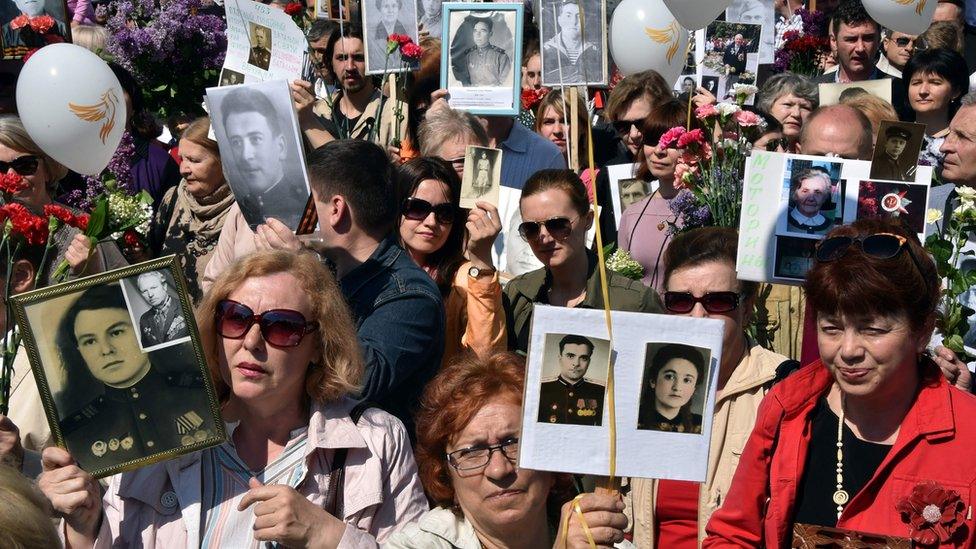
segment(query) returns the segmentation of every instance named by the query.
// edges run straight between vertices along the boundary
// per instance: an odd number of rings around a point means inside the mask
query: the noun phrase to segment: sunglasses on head
[[[815,256],[817,261],[824,262],[834,261],[844,256],[851,248],[853,244],[857,243],[861,250],[866,254],[879,259],[890,259],[896,257],[903,249],[907,250],[919,273],[923,272],[921,265],[908,243],[908,239],[902,236],[890,233],[878,233],[865,236],[839,236],[828,238],[818,243]]]
[[[528,241],[537,239],[541,233],[541,228],[544,226],[549,235],[556,240],[565,240],[571,234],[573,221],[565,217],[556,217],[541,221],[524,221],[518,227],[518,232],[523,239]]]
[[[677,292],[667,291],[664,295],[664,303],[667,310],[672,313],[679,314],[686,314],[692,311],[697,303],[701,303],[704,309],[710,314],[727,313],[736,309],[739,305],[739,293],[730,291],[708,292],[699,298],[688,292]]]
[[[457,209],[453,204],[445,203],[434,205],[425,200],[411,197],[404,200],[401,211],[403,216],[408,219],[416,221],[421,221],[425,219],[433,212],[435,216],[435,220],[441,224],[452,224],[456,218]]]
[[[39,166],[39,160],[37,156],[31,155],[22,155],[9,162],[0,161],[0,173],[7,173],[9,169],[13,169],[18,174],[22,176],[29,176],[35,174]]]
[[[630,133],[632,127],[636,126],[639,132],[641,128],[640,125],[643,121],[643,119],[636,120],[619,120],[612,122],[613,127],[618,134],[625,135]]]
[[[222,300],[217,305],[215,316],[217,333],[227,339],[242,339],[248,332],[254,323],[258,324],[262,336],[267,343],[275,347],[294,347],[300,344],[304,336],[317,328],[317,322],[308,322],[301,312],[287,309],[272,309],[256,315],[249,307],[233,300]]]

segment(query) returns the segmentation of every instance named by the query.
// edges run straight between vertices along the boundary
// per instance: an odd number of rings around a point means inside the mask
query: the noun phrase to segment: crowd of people
[[[155,203],[145,245],[91,240],[76,228],[57,233],[53,262],[43,262],[44,248],[21,248],[0,274],[12,295],[55,283],[45,266],[68,262],[70,279],[104,272],[142,260],[178,253],[208,367],[229,437],[222,444],[98,480],[80,465],[95,460],[57,446],[24,348],[17,350],[8,416],[0,416],[0,547],[257,547],[262,541],[290,547],[488,548],[589,547],[780,547],[791,543],[797,523],[912,539],[920,546],[975,547],[976,409],[970,365],[943,345],[934,325],[944,281],[916,231],[895,219],[860,219],[848,225],[815,228],[823,198],[808,213],[797,199],[796,224],[822,236],[802,287],[739,280],[736,227],[686,229],[671,205],[681,186],[676,172],[683,149],[660,146],[663,134],[689,121],[689,109],[724,100],[702,87],[671,83],[654,70],[613,78],[611,88],[580,92],[542,87],[538,29],[528,16],[521,63],[522,87],[538,100],[521,117],[479,116],[451,108],[440,83],[440,41],[425,35],[424,56],[402,101],[410,123],[393,124],[396,105],[378,78],[366,75],[364,31],[354,22],[315,21],[307,32],[317,79],[289,83],[302,137],[318,232],[300,237],[277,218],[250,225],[224,175],[233,159],[223,158],[208,117],[172,117],[163,143],[160,126],[140,103],[141,89],[124,68],[113,66],[128,99],[132,179]],[[534,305],[720,319],[725,324],[714,399],[705,482],[633,478],[605,489],[601,478],[519,468],[518,455]],[[755,112],[765,125],[752,149],[871,161],[882,120],[925,124],[918,164],[935,168],[928,206],[947,219],[976,180],[976,1],[940,0],[931,27],[919,37],[880,27],[857,0],[816,2],[829,17],[830,53],[818,77],[760,71]],[[63,201],[80,179],[36,145],[15,113],[0,114],[0,172],[21,175],[27,183],[14,199],[34,212]],[[73,304],[58,326],[59,353],[76,373],[122,389],[150,378],[103,380],[78,336],[126,310],[93,289]],[[501,149],[503,202],[460,207],[466,150],[469,145]],[[643,408],[639,423],[661,431],[701,432],[703,420],[682,399]],[[889,78],[892,101],[857,94],[820,106],[817,83],[856,82]],[[600,264],[594,229],[641,265],[643,275],[631,279]],[[661,355],[650,376],[662,386],[668,361],[683,360],[691,388],[706,383],[705,366],[677,350]],[[90,14],[76,15],[66,31],[95,52],[104,47],[105,33]],[[632,164],[630,188],[614,213],[609,165]],[[139,326],[96,340],[102,356],[136,344]],[[779,42],[795,21],[796,2],[774,0]],[[795,193],[822,194],[822,172],[795,175]],[[962,259],[971,263],[976,241],[961,242]],[[121,406],[101,412],[125,419],[135,408]],[[563,386],[580,390],[586,379],[558,379]],[[740,36],[708,48],[743,47]],[[976,347],[976,326],[963,338],[967,348]],[[589,348],[593,342],[569,340],[564,345]],[[84,14],[88,1],[68,4]],[[973,287],[960,298],[976,303]],[[640,392],[655,399],[653,384]]]

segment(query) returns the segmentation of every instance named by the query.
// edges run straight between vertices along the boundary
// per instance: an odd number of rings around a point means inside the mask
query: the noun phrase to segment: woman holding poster
[[[976,484],[976,427],[976,398],[951,386],[940,371],[941,360],[927,352],[941,290],[936,267],[912,231],[891,220],[860,220],[832,230],[817,248],[815,265],[808,271],[805,289],[809,304],[816,313],[816,333],[821,359],[792,374],[770,391],[759,411],[756,426],[743,450],[733,483],[721,508],[713,514],[707,528],[706,547],[761,546],[780,547],[790,543],[794,525],[837,528],[912,539],[917,546],[972,547],[976,540],[976,523],[970,510]]]

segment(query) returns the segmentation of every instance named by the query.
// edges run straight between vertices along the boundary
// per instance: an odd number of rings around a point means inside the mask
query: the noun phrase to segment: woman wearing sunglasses
[[[43,206],[55,203],[53,199],[57,191],[58,182],[68,174],[68,169],[43,152],[30,137],[19,118],[14,115],[1,115],[0,120],[0,173],[18,175],[23,178],[23,190],[14,195],[14,200],[21,203],[38,215],[43,215]],[[76,228],[64,226],[53,237],[56,254],[52,253],[39,280],[42,287],[52,283],[50,276],[63,259],[67,259],[71,267],[70,276],[88,275],[128,265],[115,243],[110,241],[100,243],[96,248],[96,252],[89,257],[88,239]]]
[[[528,179],[520,198],[520,212],[523,222],[519,225],[518,232],[544,267],[524,274],[511,280],[505,287],[505,304],[510,348],[524,353],[527,348],[534,303],[565,307],[604,308],[600,276],[595,254],[586,247],[586,232],[593,222],[593,216],[585,189],[579,177],[572,170],[539,170]],[[645,312],[661,312],[658,297],[642,285],[609,270],[608,286],[610,302],[615,310]]]
[[[861,220],[832,230],[819,245],[805,284],[808,303],[816,312],[816,333],[821,359],[797,371],[772,388],[759,411],[755,427],[744,449],[729,493],[708,524],[705,546],[784,546],[790,542],[794,524],[802,523],[910,538],[925,547],[972,547],[976,540],[976,523],[970,510],[976,493],[976,429],[976,398],[950,385],[926,349],[932,333],[941,284],[934,264],[911,231],[894,220]]]
[[[502,306],[502,291],[496,270],[493,266],[491,254],[492,245],[501,228],[497,209],[489,203],[480,202],[463,217],[464,210],[459,208],[461,181],[449,163],[437,158],[421,157],[397,167],[397,188],[401,206],[399,232],[401,244],[419,266],[433,278],[445,299],[446,319],[445,348],[442,364],[447,364],[461,352],[472,351],[481,357],[494,350],[503,350],[506,344],[504,312]]]
[[[525,361],[513,353],[497,353],[485,358],[467,357],[443,369],[427,386],[417,418],[418,438],[416,451],[421,480],[436,507],[390,537],[383,549],[435,549],[528,548],[565,547],[551,536],[569,519],[568,548],[590,548],[578,518],[566,503],[572,496],[570,475],[517,468]],[[627,523],[620,496],[586,494],[580,501],[580,507],[597,547],[608,548],[623,539],[623,530]]]
[[[907,87],[909,104],[914,112],[914,121],[925,124],[924,140],[920,158],[937,168],[940,173],[944,154],[939,150],[949,132],[949,123],[960,106],[960,99],[969,89],[969,76],[965,60],[958,52],[948,49],[936,48],[917,51],[906,64],[903,71],[903,81]]]
[[[63,514],[67,547],[92,547],[95,543],[123,547],[251,547],[264,540],[288,546],[357,547],[387,538],[396,525],[414,520],[428,508],[403,424],[382,410],[357,408],[352,398],[362,377],[363,363],[353,324],[335,280],[314,254],[263,250],[238,261],[216,281],[196,312],[205,354],[228,427],[229,441],[217,446],[110,478],[104,495],[92,478],[77,466],[65,449],[49,448],[43,454],[45,470],[38,483],[54,508]]]
[[[631,496],[634,512],[634,543],[639,547],[695,547],[705,534],[705,525],[713,512],[724,503],[743,447],[754,425],[760,404],[777,375],[777,370],[787,371],[799,365],[760,346],[746,335],[757,296],[758,283],[737,280],[736,263],[738,233],[732,228],[708,227],[681,233],[670,244],[664,258],[664,305],[669,314],[721,320],[725,323],[712,428],[709,465],[704,483],[643,479],[633,479]],[[679,400],[658,407],[657,417],[647,418],[650,428],[684,427],[685,432],[696,425],[695,418],[674,409]],[[695,370],[693,359],[682,362],[679,356],[675,359],[688,375]],[[701,382],[705,375],[698,375],[695,382]],[[701,420],[698,416],[697,425],[700,430]]]

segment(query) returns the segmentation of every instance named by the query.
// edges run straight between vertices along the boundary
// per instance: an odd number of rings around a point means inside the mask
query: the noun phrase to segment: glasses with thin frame
[[[488,465],[491,459],[491,455],[496,451],[500,451],[506,459],[513,463],[517,460],[519,449],[519,437],[511,437],[498,444],[494,445],[480,445],[456,450],[447,454],[448,463],[458,471],[467,471],[480,469]]]

